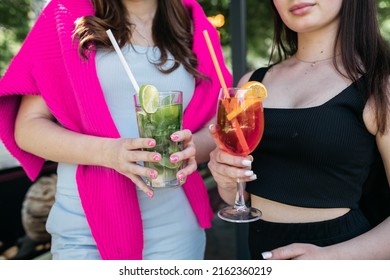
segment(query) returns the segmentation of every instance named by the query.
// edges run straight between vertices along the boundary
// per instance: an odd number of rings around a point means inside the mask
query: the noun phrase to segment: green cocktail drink
[[[151,162],[145,162],[144,165],[157,171],[159,176],[156,179],[144,178],[145,182],[150,186],[154,188],[176,187],[184,183],[176,179],[176,174],[182,167],[182,162],[174,163],[170,162],[170,156],[174,153],[182,150],[182,143],[173,142],[170,137],[173,133],[182,129],[182,91],[157,92],[153,86],[150,90],[141,88],[140,95],[134,95],[139,134],[143,138],[152,138],[156,140],[156,146],[148,150],[160,153],[162,158],[159,163]]]

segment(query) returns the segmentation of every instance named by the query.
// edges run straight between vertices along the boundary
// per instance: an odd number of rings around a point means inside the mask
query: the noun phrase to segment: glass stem
[[[246,183],[242,181],[239,180],[241,179],[237,179],[237,191],[236,195],[234,208],[241,210],[246,209],[244,194]]]

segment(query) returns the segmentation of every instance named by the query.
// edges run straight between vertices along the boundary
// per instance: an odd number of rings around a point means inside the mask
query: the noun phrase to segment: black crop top
[[[257,180],[247,183],[247,192],[268,199],[295,206],[319,208],[357,208],[362,192],[363,185],[367,178],[374,159],[376,148],[375,137],[367,131],[363,121],[363,111],[365,104],[365,98],[357,89],[354,83],[322,105],[310,108],[288,109],[264,108],[265,129],[261,142],[252,154],[254,158],[252,168],[257,176]],[[261,82],[268,68],[261,68],[254,72],[250,79]]]

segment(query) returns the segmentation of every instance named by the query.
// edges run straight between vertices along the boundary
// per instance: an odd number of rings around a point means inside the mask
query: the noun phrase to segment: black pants
[[[260,220],[249,224],[249,248],[252,259],[262,259],[261,252],[270,251],[279,247],[294,243],[308,243],[320,246],[326,246],[342,242],[353,238],[371,229],[371,227],[368,221],[360,210],[352,210],[342,216],[331,220],[318,222],[302,223],[276,223]]]

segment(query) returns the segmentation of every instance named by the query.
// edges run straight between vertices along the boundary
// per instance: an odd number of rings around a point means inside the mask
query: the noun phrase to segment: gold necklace
[[[316,64],[322,62],[328,61],[333,59],[341,55],[339,54],[338,54],[334,56],[327,58],[313,61],[309,61],[303,60],[299,58],[298,58],[297,54],[294,54],[293,57],[300,62],[304,63],[309,64],[312,66],[310,67],[315,67]]]
[[[132,35],[133,37],[136,33],[138,36],[140,40],[141,38],[141,41],[145,41],[147,47],[151,47],[152,45],[146,36],[145,36],[139,31],[138,30],[137,25],[135,24],[133,24],[132,31]],[[135,43],[136,45],[136,42],[132,42]],[[143,45],[142,43],[141,45]]]
[[[136,27],[136,25],[133,29],[133,31],[135,31],[141,38],[142,39],[146,42],[147,47],[151,47],[150,41],[142,34],[140,33]]]

